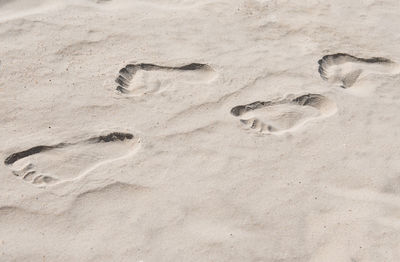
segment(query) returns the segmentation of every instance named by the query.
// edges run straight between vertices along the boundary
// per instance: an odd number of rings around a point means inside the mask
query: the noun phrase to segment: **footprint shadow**
[[[175,82],[194,83],[206,83],[214,80],[217,76],[215,70],[208,65],[204,64],[194,63],[178,67],[163,66],[152,64],[141,63],[139,64],[129,64],[120,70],[118,75],[115,81],[118,85],[116,90],[122,94],[128,96],[140,96],[148,94],[157,93],[161,92],[170,86]]]
[[[57,184],[68,181],[72,181],[84,176],[93,170],[100,166],[118,159],[126,158],[136,151],[136,146],[140,141],[129,133],[113,132],[108,134],[92,137],[74,142],[64,142],[52,145],[41,145],[11,154],[4,160],[4,164],[10,168],[12,174],[26,182],[39,186],[44,186]]]
[[[319,94],[306,94],[300,96],[290,95],[284,98],[268,101],[257,101],[249,104],[236,106],[231,109],[231,114],[236,117],[240,118],[241,123],[245,128],[259,133],[280,134],[299,128],[309,121],[329,116],[333,114],[337,111],[336,103],[324,96]]]

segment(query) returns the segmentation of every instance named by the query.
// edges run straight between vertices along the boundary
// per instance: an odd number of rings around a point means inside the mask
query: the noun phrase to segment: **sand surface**
[[[0,0],[0,261],[143,261],[241,261],[293,262],[298,261],[329,262],[400,261],[400,47],[400,2],[396,0],[334,0],[330,1],[248,0],[73,0]]]

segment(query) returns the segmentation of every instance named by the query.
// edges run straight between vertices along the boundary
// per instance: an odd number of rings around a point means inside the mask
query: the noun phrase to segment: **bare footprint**
[[[337,109],[336,104],[332,101],[324,96],[319,94],[308,94],[300,96],[290,95],[282,99],[267,101],[258,101],[245,105],[241,105],[231,108],[231,114],[237,117],[240,117],[240,122],[247,128],[262,133],[281,134],[299,127],[303,125],[307,122],[315,119],[329,116],[335,113]]]
[[[396,74],[400,73],[400,68],[398,64],[386,58],[378,57],[374,57],[366,59],[364,58],[360,58],[344,53],[339,53],[331,55],[327,55],[318,61],[319,67],[318,71],[319,71],[321,78],[332,83],[338,83],[343,88],[348,88],[354,85],[357,81],[359,79],[369,74]]]
[[[14,153],[7,157],[4,162],[12,170],[12,174],[27,182],[40,186],[52,185],[67,181],[72,181],[81,177],[98,167],[107,163],[130,156],[136,149],[136,144],[140,141],[131,134],[127,133],[114,132],[109,134],[88,138],[74,142],[65,142],[52,145],[39,145],[26,150]]]
[[[145,64],[129,64],[120,70],[118,76],[115,81],[118,85],[116,89],[121,93],[130,96],[139,96],[147,94],[156,93],[160,92],[164,90],[175,82],[196,83],[209,82],[216,78],[217,74],[209,65],[194,63],[178,67],[161,66],[153,64]]]

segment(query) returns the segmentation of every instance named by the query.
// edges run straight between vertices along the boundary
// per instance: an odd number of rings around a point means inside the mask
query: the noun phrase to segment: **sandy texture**
[[[400,2],[396,0],[265,1],[245,0],[114,0],[106,1],[0,0],[0,158],[0,261],[254,261],[283,262],[306,261],[323,262],[400,261],[400,107],[399,82]]]

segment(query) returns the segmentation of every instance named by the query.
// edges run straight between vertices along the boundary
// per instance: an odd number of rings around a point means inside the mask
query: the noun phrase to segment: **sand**
[[[400,97],[399,0],[334,0],[330,1],[246,0],[112,0],[106,1],[84,0],[0,0],[0,180],[0,261],[259,261],[278,262],[306,261],[321,262],[400,261]]]

